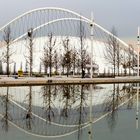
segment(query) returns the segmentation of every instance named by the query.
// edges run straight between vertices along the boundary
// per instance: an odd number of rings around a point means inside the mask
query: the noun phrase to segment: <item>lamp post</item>
[[[137,83],[137,97],[136,110],[136,129],[138,129],[139,125],[138,121],[139,109],[139,83]],[[137,53],[137,76],[139,79],[139,51],[140,39],[139,41],[140,34],[140,30],[138,26],[138,30],[137,41],[137,50],[138,48]]]
[[[91,21],[90,25],[91,31],[90,38],[91,36],[91,52],[90,56],[91,60],[91,65],[90,68],[91,66],[90,74],[90,78],[94,77],[93,76],[93,32],[94,28],[93,30],[94,26],[93,13],[91,13]],[[90,110],[89,115],[89,124],[90,122],[89,127],[89,131],[88,132],[89,136],[89,140],[92,140],[93,139],[92,124],[93,121],[92,116],[92,92],[93,88],[92,87],[92,83],[90,86],[90,101],[89,112]]]

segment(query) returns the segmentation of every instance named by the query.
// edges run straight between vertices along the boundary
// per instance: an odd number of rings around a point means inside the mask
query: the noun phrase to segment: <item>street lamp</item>
[[[140,30],[138,26],[138,30],[137,41],[137,50],[138,48],[137,53],[137,76],[139,79],[139,51],[140,39],[139,41],[140,34]],[[139,108],[139,83],[137,83],[137,99],[136,112],[136,128],[137,130],[139,126],[138,122]]]
[[[93,139],[92,124],[92,120],[93,122],[92,117],[92,93],[93,87],[92,89],[92,84],[90,84],[90,103],[89,112],[90,110],[89,115],[89,120],[90,126],[88,127],[90,127],[88,132],[89,136],[89,140],[92,140]],[[91,32],[90,37],[91,35],[91,57],[90,55],[91,59],[91,71],[90,69],[91,73],[90,78],[94,77],[93,76],[93,30],[94,30],[93,28],[94,26],[93,13],[91,13],[91,23],[90,24]]]

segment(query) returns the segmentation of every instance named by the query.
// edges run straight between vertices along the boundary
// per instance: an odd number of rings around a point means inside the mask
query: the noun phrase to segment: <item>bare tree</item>
[[[65,65],[64,61],[64,57],[61,53],[60,60],[60,64],[62,68],[62,72],[60,73],[64,74],[65,72]]]
[[[54,54],[54,64],[55,74],[57,75],[58,74],[59,62],[59,56],[57,51],[55,49]]]
[[[10,63],[10,60],[13,53],[12,53],[10,49],[10,45],[12,42],[11,30],[9,26],[4,30],[4,34],[3,37],[6,47],[6,51],[4,55],[4,62],[5,62],[7,66],[6,67],[6,72],[8,77],[9,77],[10,71],[9,67]]]
[[[33,73],[33,51],[34,39],[34,35],[33,28],[29,29],[29,30],[27,34],[27,44],[28,42],[27,47],[29,55],[27,57],[26,55],[26,60],[29,65],[29,76],[31,77]]]
[[[79,52],[80,63],[81,71],[81,77],[84,78],[86,65],[89,64],[90,64],[89,59],[88,55],[89,57],[89,55],[87,51],[87,47],[85,43],[85,39],[86,37],[84,25],[83,26],[81,19],[80,21],[80,26],[79,24],[80,28],[79,34],[80,44],[80,48],[78,52]]]
[[[84,60],[85,56],[84,43],[85,34],[84,29],[84,25],[83,27],[82,22],[80,19],[80,37],[79,35],[80,39],[80,52],[81,66],[82,78],[84,78]]]
[[[127,54],[125,51],[123,57],[122,55],[122,60],[121,64],[124,70],[124,74],[126,75],[127,73],[127,69],[129,73],[129,75],[131,75],[131,71],[132,69],[134,74],[134,66],[138,65],[137,64],[137,58],[134,52],[134,49],[132,45],[129,45],[129,48],[127,52]]]
[[[121,53],[121,49],[119,45],[119,43],[115,44],[117,45],[116,50],[116,59],[117,71],[117,75],[120,76],[120,68],[122,57]]]
[[[126,53],[127,52],[122,52],[124,53],[121,63],[122,66],[124,71],[124,74],[126,77],[128,65],[128,57]]]
[[[136,55],[135,55],[133,46],[130,44],[129,45],[128,56],[128,60],[127,64],[129,71],[129,75],[131,75],[131,71],[132,69],[134,74],[134,67],[137,63]]]
[[[42,59],[45,67],[45,69],[49,67],[49,75],[51,78],[52,74],[52,69],[54,62],[53,61],[54,51],[56,44],[56,39],[51,32],[49,35],[48,33],[48,38],[46,47],[44,49],[44,58]]]
[[[118,74],[119,76],[119,71],[121,60],[120,49],[119,44],[116,38],[114,37],[118,35],[117,34],[115,27],[113,27],[111,31],[111,32],[113,35],[112,37],[111,34],[108,38],[108,45],[106,45],[106,48],[104,54],[105,59],[112,65],[113,65],[113,75],[115,78],[116,73],[115,75],[116,71],[116,66],[118,69]]]
[[[133,57],[132,53],[133,53],[131,49],[131,47],[133,46],[129,45],[128,56],[128,60],[127,64],[129,71],[129,77],[131,74],[132,62],[132,57],[133,59],[132,55]]]
[[[67,37],[61,42],[63,43],[64,51],[63,61],[62,62],[65,67],[66,67],[67,73],[67,78],[69,76],[70,68],[71,70],[72,60],[72,51],[70,47],[69,41],[70,41],[68,37]]]
[[[48,49],[44,47],[44,54],[42,58],[41,59],[42,62],[44,66],[44,71],[47,76],[47,73],[49,65],[49,58]]]
[[[77,59],[76,66],[77,70],[77,74],[80,75],[80,71],[79,70],[81,67],[81,61],[79,57]]]
[[[72,50],[72,63],[73,71],[73,75],[75,75],[76,66],[78,54],[76,49],[74,45],[74,48]]]

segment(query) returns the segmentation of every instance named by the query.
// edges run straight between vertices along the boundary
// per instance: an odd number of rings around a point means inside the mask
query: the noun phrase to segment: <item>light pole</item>
[[[138,121],[139,109],[139,83],[137,83],[137,97],[136,110],[136,129],[138,129],[139,125]],[[140,34],[140,30],[138,26],[138,30],[137,41],[137,50],[138,48],[137,53],[137,70],[138,68],[137,72],[137,76],[139,79],[139,51],[140,39],[139,41]]]
[[[91,71],[90,75],[91,73],[90,77],[92,80],[93,75],[93,36],[94,24],[93,15],[93,11],[91,14],[91,21],[90,25],[91,31],[90,38],[91,36],[91,57],[90,55],[91,61],[91,65],[90,68],[91,66],[91,70],[90,73]],[[92,124],[93,121],[92,116],[92,92],[93,88],[92,87],[92,83],[90,86],[90,107],[88,108],[90,108],[89,112],[90,110],[89,115],[89,124],[90,122],[89,127],[89,131],[88,132],[89,136],[89,140],[92,140],[93,139]]]

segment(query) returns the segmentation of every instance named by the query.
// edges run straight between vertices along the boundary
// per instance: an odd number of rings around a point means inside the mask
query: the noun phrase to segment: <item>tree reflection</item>
[[[123,85],[121,90],[119,90],[125,94],[127,99],[129,99],[127,103],[127,109],[132,109],[132,108],[134,104],[134,98],[133,98],[136,93],[136,92],[133,88],[133,84],[129,83],[128,85],[125,84]]]
[[[136,94],[135,91],[133,90],[133,87],[132,84],[129,84],[128,87],[126,88],[126,92],[127,92],[127,99],[130,99],[127,104],[127,109],[132,109],[134,104],[134,98],[133,97]],[[131,98],[131,99],[130,98]]]
[[[85,123],[87,118],[87,110],[86,110],[88,106],[86,102],[87,96],[88,96],[88,92],[86,94],[86,91],[88,91],[88,87],[87,85],[63,85],[62,88],[62,100],[61,100],[63,105],[62,106],[61,112],[61,116],[65,118],[63,119],[68,119],[69,117],[69,123],[74,124],[74,123],[78,125],[78,138],[79,140],[82,132],[81,129],[83,127],[83,123]],[[71,117],[73,122],[70,122]]]
[[[80,87],[81,89],[79,93],[79,97],[78,100],[79,98],[78,104],[76,108],[78,113],[78,121],[77,119],[78,123],[78,138],[79,140],[82,132],[82,129],[81,129],[83,125],[81,124],[85,123],[85,122],[87,118],[87,113],[86,109],[88,106],[86,102],[87,96],[87,94],[85,92],[86,86],[85,85],[81,85]]]
[[[117,110],[118,112],[118,106],[121,99],[119,87],[119,84],[117,84],[117,88],[115,84],[113,84],[113,92],[111,96],[110,96],[106,99],[105,100],[103,105],[104,111],[105,112],[110,112],[107,117],[107,119],[108,125],[111,131],[113,131],[116,125],[118,116]]]
[[[12,118],[10,114],[10,107],[9,94],[9,87],[7,87],[6,90],[6,95],[3,96],[2,100],[4,107],[4,111],[5,111],[1,120],[2,124],[2,128],[7,132],[8,132],[9,125],[8,121],[11,120],[12,120]]]
[[[129,102],[125,103],[127,108],[127,109],[131,109],[133,106],[134,102],[134,98],[133,98],[136,93],[132,85],[134,84],[125,84],[122,86],[118,85],[120,84],[115,85],[114,83],[113,88],[113,94],[106,99],[105,100],[103,106],[104,113],[105,112],[110,112],[107,117],[107,120],[110,130],[113,131],[117,121],[118,115],[118,109],[119,105],[127,100]]]
[[[53,89],[54,89],[54,93],[53,95],[52,87],[52,86],[47,85],[42,87],[43,95],[43,102],[45,106],[44,105],[46,119],[50,122],[52,121],[52,120],[55,116],[54,108],[53,103],[54,99],[51,98],[54,97],[55,99],[57,92],[56,93],[57,90],[56,85]]]
[[[68,118],[68,115],[72,105],[71,98],[70,89],[70,85],[63,85],[62,88],[62,95],[63,93],[62,97],[63,95],[62,101],[63,99],[63,104],[64,104],[62,109],[61,112],[61,116],[65,117],[63,118]]]
[[[71,90],[71,99],[73,104],[76,103],[78,96],[79,91],[80,93],[80,85],[72,85],[70,86]]]
[[[29,94],[27,95],[28,99],[28,104],[27,111],[25,116],[26,124],[27,129],[31,130],[32,128],[32,86],[30,86],[29,89]]]

